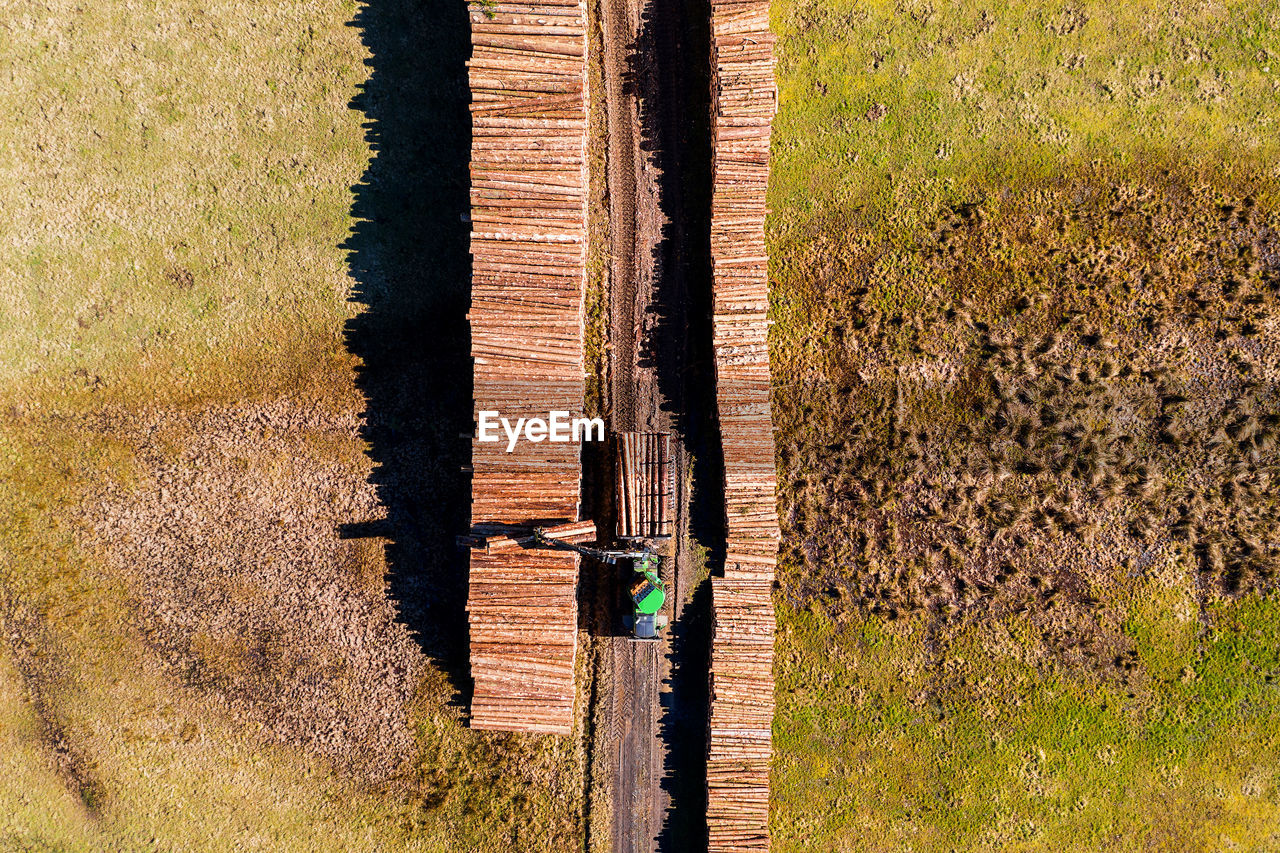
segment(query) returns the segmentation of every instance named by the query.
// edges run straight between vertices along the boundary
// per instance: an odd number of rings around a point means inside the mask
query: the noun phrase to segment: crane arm
[[[534,528],[534,537],[539,544],[552,548],[571,550],[583,555],[611,564],[623,559],[642,559],[651,555],[646,551],[620,551],[596,549],[552,538],[546,535],[544,528]]]

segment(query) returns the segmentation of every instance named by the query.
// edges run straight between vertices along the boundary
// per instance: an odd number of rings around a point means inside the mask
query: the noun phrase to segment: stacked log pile
[[[712,695],[709,750],[707,770],[709,852],[768,849],[769,774],[771,759],[771,729],[774,711],[774,688],[772,671],[775,619],[772,601],[772,582],[758,579],[742,580],[712,578],[713,604]]]
[[[768,347],[768,260],[765,242],[766,192],[769,168],[770,123],[775,110],[773,36],[768,29],[768,3],[714,0],[712,10],[715,104],[713,150],[712,248],[717,399],[725,463],[728,536],[726,578],[772,580],[776,563],[778,533]]]
[[[673,517],[674,468],[672,460],[670,435],[665,433],[624,432],[619,435],[619,462],[617,474],[618,518],[618,537],[623,538],[658,538],[671,536],[673,531]]]
[[[520,417],[546,419],[553,410],[580,416],[583,408],[583,304],[587,208],[586,151],[586,11],[582,0],[491,3],[471,10],[472,56],[468,63],[472,102],[471,201],[472,303],[470,313],[476,413],[495,411],[514,425]],[[473,681],[472,724],[476,728],[570,733],[573,721],[577,556],[567,552],[501,547],[472,551],[469,614]],[[511,453],[501,429],[495,442],[473,441],[471,521],[480,532],[577,520],[581,475],[579,443],[519,440]]]
[[[471,12],[473,53],[468,62],[472,97],[471,207],[472,301],[470,315],[476,412],[495,411],[515,422],[517,417],[547,417],[551,410],[580,414],[583,406],[583,307],[587,208],[586,149],[586,15],[583,0],[541,0],[535,3],[497,3]],[[497,442],[473,444],[473,524],[577,519],[581,461],[577,443],[523,442],[509,454],[505,435]]]
[[[571,551],[531,549],[514,554],[489,554],[479,550],[471,552],[468,610],[473,683],[471,724],[474,728],[498,730],[566,734],[572,731],[574,719],[574,663],[576,643],[576,590],[579,556]]]
[[[775,619],[771,598],[779,539],[767,337],[768,261],[764,233],[771,121],[776,109],[775,63],[767,0],[711,0],[714,74],[712,244],[717,401],[724,456],[727,545],[724,577],[713,579],[714,629],[708,767],[708,826],[710,851],[767,850],[772,717],[774,710],[772,668]]]

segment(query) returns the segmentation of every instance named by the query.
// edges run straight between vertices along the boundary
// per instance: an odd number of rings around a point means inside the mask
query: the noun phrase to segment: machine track
[[[609,222],[609,408],[612,431],[670,431],[675,441],[675,538],[663,568],[673,624],[660,642],[637,642],[625,635],[621,625],[626,579],[620,576],[602,586],[615,619],[602,659],[609,676],[599,701],[607,702],[608,735],[596,751],[591,776],[607,780],[609,849],[621,853],[693,849],[686,838],[673,834],[670,778],[684,759],[672,755],[672,745],[679,739],[681,751],[705,749],[705,717],[690,724],[671,709],[705,703],[705,694],[684,700],[678,695],[681,682],[706,683],[706,659],[685,660],[673,647],[690,578],[688,466],[693,452],[686,386],[689,381],[691,257],[706,258],[707,244],[697,245],[698,230],[687,223],[685,190],[689,127],[701,127],[688,112],[690,91],[709,90],[708,76],[696,70],[710,62],[707,53],[685,49],[685,21],[709,19],[709,10],[673,0],[600,0],[607,140],[606,167]],[[702,387],[692,401],[715,406]],[[699,729],[695,737],[673,735],[681,727]],[[685,678],[673,678],[673,669],[686,668]],[[703,787],[706,777],[691,782],[694,789]],[[701,812],[696,801],[685,806]],[[592,850],[606,849],[598,840]]]

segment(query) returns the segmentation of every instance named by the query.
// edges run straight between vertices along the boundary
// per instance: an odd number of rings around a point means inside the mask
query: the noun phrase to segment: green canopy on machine
[[[662,607],[665,601],[665,593],[663,585],[655,571],[657,559],[647,554],[636,563],[635,570],[643,576],[643,580],[637,583],[631,592],[636,614],[649,615],[656,614]]]

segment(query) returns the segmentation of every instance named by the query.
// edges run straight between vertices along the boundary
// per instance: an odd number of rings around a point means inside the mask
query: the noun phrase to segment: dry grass
[[[1168,532],[1193,555],[1204,586],[1229,593],[1272,587],[1273,569],[1265,552],[1279,512],[1268,492],[1279,417],[1270,395],[1280,353],[1274,320],[1280,279],[1275,217],[1260,213],[1250,198],[1231,206],[1214,193],[1156,183],[1152,185],[1113,184],[1104,195],[1077,184],[1042,190],[1044,205],[1013,202],[951,212],[915,248],[916,276],[875,280],[845,291],[846,306],[822,318],[840,337],[823,353],[822,381],[782,392],[803,395],[810,412],[785,423],[805,444],[784,447],[784,462],[798,486],[783,504],[796,536],[789,544],[793,559],[806,565],[794,592],[811,596],[829,581],[822,568],[852,561],[863,568],[850,592],[877,611],[992,606],[998,611],[1050,596],[1057,584],[1042,565],[1046,554],[1087,566],[1153,561]],[[1107,570],[1100,567],[1069,583],[1104,584]],[[822,522],[832,512],[860,521],[834,530]],[[899,566],[898,575],[882,575],[878,564]],[[834,443],[829,439],[837,424],[848,424]],[[831,430],[806,432],[814,422]]]
[[[373,154],[352,97],[370,73],[354,2],[259,4],[174,1],[147,5],[11,4],[1,9],[0,206],[6,213],[0,237],[0,550],[0,849],[468,850],[570,848],[580,833],[582,757],[576,740],[491,736],[466,729],[450,678],[397,621],[382,538],[341,539],[338,526],[378,519],[353,357],[345,350],[344,323],[357,314],[347,238],[358,222],[351,200]],[[381,149],[416,150],[422,141],[387,138]],[[437,27],[418,5],[400,11]]]

